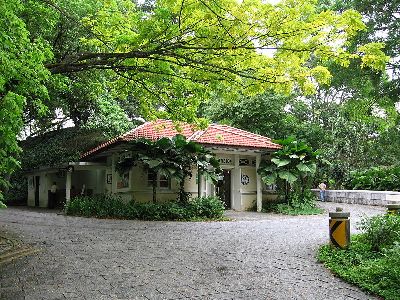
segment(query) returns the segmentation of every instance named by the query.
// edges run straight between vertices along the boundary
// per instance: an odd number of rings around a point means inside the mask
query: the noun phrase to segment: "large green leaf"
[[[277,167],[281,167],[289,164],[291,161],[287,159],[272,158],[271,161],[277,165]]]
[[[265,165],[261,167],[261,164],[258,170],[257,171],[258,175],[259,174],[267,173],[275,171],[277,167],[275,165],[269,164],[265,164]]]
[[[280,178],[285,180],[289,182],[290,183],[291,183],[295,182],[298,178],[297,176],[292,173],[288,171],[280,171],[279,170],[278,175]]]
[[[296,168],[301,172],[306,172],[304,173],[312,172],[311,168],[306,164],[302,162],[300,162],[300,163],[296,165]]]
[[[311,162],[313,163],[309,163],[308,166],[310,168],[310,172],[311,174],[315,174],[317,169],[317,166],[315,162]]]
[[[150,160],[146,161],[146,162],[150,169],[156,168],[157,167],[162,164],[162,160],[160,159],[152,159],[154,160]]]
[[[276,182],[277,177],[277,173],[273,173],[266,176],[263,176],[262,179],[264,183],[268,185],[275,184]]]
[[[314,174],[316,171],[316,163],[312,162],[304,163],[305,162],[300,162],[297,166],[296,164],[297,169],[301,172]]]

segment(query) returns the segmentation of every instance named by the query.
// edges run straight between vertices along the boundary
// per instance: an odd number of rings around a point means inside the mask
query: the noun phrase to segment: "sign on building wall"
[[[232,159],[230,158],[224,157],[220,157],[222,158],[218,158],[218,162],[222,165],[232,165],[233,163],[232,164]]]
[[[250,177],[248,175],[244,174],[242,174],[241,177],[241,184],[244,185],[248,185],[250,182]]]
[[[239,161],[239,165],[242,166],[254,166],[256,165],[256,161],[255,159],[245,158],[240,158]]]

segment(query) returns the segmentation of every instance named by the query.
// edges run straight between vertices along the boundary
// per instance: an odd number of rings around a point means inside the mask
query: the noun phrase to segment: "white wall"
[[[241,197],[241,210],[246,210],[252,207],[257,198],[257,187],[256,168],[252,166],[242,166],[241,169],[240,187]],[[247,182],[248,179],[248,184]]]
[[[389,201],[396,200],[400,200],[400,192],[388,191],[381,191],[359,190],[326,190],[326,201],[340,203],[358,204],[367,205],[385,206]],[[313,190],[319,198],[319,189],[313,189]]]
[[[30,206],[35,206],[35,187],[34,176],[28,176],[28,194],[27,205]]]

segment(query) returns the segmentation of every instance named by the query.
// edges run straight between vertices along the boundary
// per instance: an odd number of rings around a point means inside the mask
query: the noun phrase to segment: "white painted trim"
[[[260,212],[262,211],[262,184],[261,177],[257,172],[257,168],[258,170],[261,160],[261,155],[257,155],[256,158],[256,178],[257,182],[256,186],[257,202],[257,211]]]
[[[67,172],[66,177],[66,202],[68,203],[70,200],[71,185],[72,179],[71,181],[72,173],[73,172]]]
[[[240,211],[241,209],[242,211],[242,203],[241,199],[240,186],[241,170],[239,164],[239,154],[235,154],[234,159],[235,168],[231,171],[231,205],[232,209]]]

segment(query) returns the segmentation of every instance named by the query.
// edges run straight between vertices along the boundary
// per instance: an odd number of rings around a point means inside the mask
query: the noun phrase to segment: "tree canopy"
[[[6,183],[3,179],[19,165],[16,159],[19,150],[15,140],[24,125],[39,133],[62,126],[66,118],[72,120],[76,126],[105,127],[102,117],[113,111],[120,125],[135,117],[155,118],[160,117],[192,122],[197,122],[197,110],[201,103],[214,99],[235,99],[241,95],[256,95],[268,90],[287,93],[295,89],[309,95],[321,84],[328,84],[333,76],[325,63],[329,61],[340,66],[348,66],[352,63],[375,69],[383,69],[388,58],[382,51],[384,45],[378,42],[353,44],[349,42],[366,28],[359,13],[353,9],[338,11],[320,8],[315,0],[284,0],[275,5],[261,0],[244,1],[228,0],[166,0],[146,1],[142,4],[129,0],[11,0],[0,3],[0,148],[0,183],[3,190]],[[124,130],[123,126],[117,125],[115,130]]]

